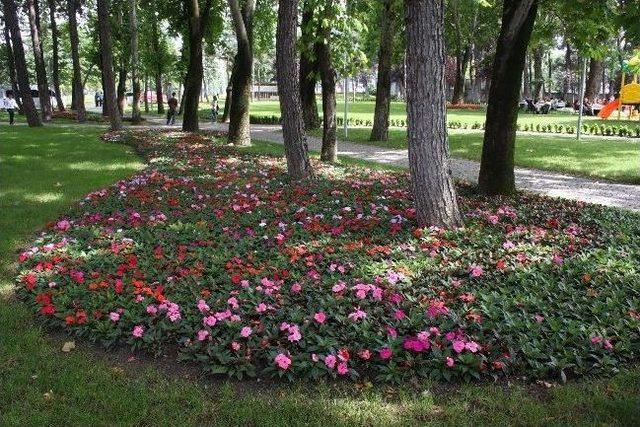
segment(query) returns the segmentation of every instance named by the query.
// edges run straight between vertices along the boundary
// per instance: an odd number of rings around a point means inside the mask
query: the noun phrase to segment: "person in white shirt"
[[[16,101],[14,98],[13,93],[8,93],[6,98],[4,100],[4,107],[8,113],[9,115],[9,124],[12,125],[14,124],[14,115],[16,110],[18,110],[18,106]]]

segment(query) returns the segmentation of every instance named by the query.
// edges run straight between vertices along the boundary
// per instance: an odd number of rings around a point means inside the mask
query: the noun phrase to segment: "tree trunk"
[[[78,7],[78,0],[68,0],[68,8],[69,28],[71,47],[71,51],[73,67],[73,79],[72,83],[73,91],[73,102],[77,117],[78,122],[83,122],[86,120],[86,116],[84,98],[84,92],[82,82],[82,71],[80,62],[79,47],[78,24],[76,14]]]
[[[498,40],[493,65],[479,178],[480,189],[485,193],[491,195],[512,193],[515,189],[514,160],[514,151],[522,74],[527,49],[536,16],[538,4],[538,0],[504,0],[501,30]]]
[[[157,107],[157,114],[164,114],[165,110],[164,105],[162,84],[163,64],[162,54],[160,51],[160,46],[159,41],[160,37],[158,17],[154,13],[152,20],[152,48],[154,53],[155,65],[154,72],[153,74],[155,87]]]
[[[145,74],[144,77],[144,107],[145,113],[149,113],[149,101],[148,97],[149,87],[149,78],[147,74]]]
[[[444,38],[444,0],[405,0],[406,9],[407,105],[409,163],[412,189],[418,224],[423,227],[431,225],[449,228],[462,225],[462,219],[458,207],[455,190],[450,170],[446,123],[445,55]]]
[[[313,40],[315,32],[312,26],[313,10],[309,5],[308,0],[304,2],[301,28],[302,32],[301,43],[305,45],[300,54],[299,84],[300,90],[300,97],[305,130],[309,130],[318,128],[320,124],[315,91],[317,80],[317,62],[313,55]]]
[[[40,109],[43,122],[50,122],[52,117],[52,112],[51,101],[47,79],[45,63],[40,34],[39,14],[36,7],[35,0],[27,0],[25,6],[28,17],[32,43],[33,52],[40,103]]]
[[[232,83],[234,76],[235,68],[234,64],[230,78],[228,79],[228,83],[226,89],[226,94],[224,107],[223,112],[221,119],[221,123],[225,123],[229,120],[230,110],[232,99]]]
[[[128,72],[125,63],[125,59],[122,59],[120,65],[118,72],[117,97],[116,96],[117,103],[117,107],[121,117],[124,117],[124,111],[126,100],[126,81]]]
[[[456,56],[456,72],[453,95],[452,96],[452,104],[460,104],[464,102],[465,79],[470,58],[471,54],[471,46],[467,45],[461,55]]]
[[[138,39],[138,35],[137,4],[137,0],[130,0],[130,19],[131,41],[131,68],[132,90],[133,94],[132,101],[132,124],[138,124],[141,122],[140,101],[140,97],[141,93],[140,88],[140,80],[138,72],[139,62]]]
[[[315,50],[319,68],[322,88],[323,128],[323,133],[321,151],[321,160],[328,162],[333,162],[337,161],[336,109],[336,72],[332,63],[330,43],[330,29],[326,27],[323,29],[322,23],[317,33],[323,37],[316,43]],[[326,6],[325,10],[329,10],[330,6]],[[345,87],[345,96],[347,96],[346,89]]]
[[[534,101],[541,101],[544,97],[544,79],[542,67],[543,57],[543,51],[542,47],[538,47],[533,51],[534,61]]]
[[[11,45],[11,40],[9,27],[6,22],[4,26],[4,31],[5,47],[7,54],[7,64],[8,72],[12,88],[16,102],[20,111],[24,110],[23,109],[21,100],[17,97],[18,91],[18,85],[16,77],[16,73],[14,56],[13,49]]]
[[[255,6],[255,0],[247,0],[241,9],[237,0],[228,0],[234,25],[237,42],[237,53],[235,59],[232,86],[232,100],[230,108],[230,119],[228,135],[228,142],[237,145],[250,145],[251,141],[250,132],[250,122],[249,111],[253,62],[253,17]]]
[[[52,44],[52,81],[55,93],[57,105],[59,111],[65,111],[65,108],[60,89],[59,60],[59,36],[57,24],[55,19],[56,7],[55,0],[48,0],[49,13]]]
[[[571,58],[572,56],[572,50],[569,44],[565,41],[566,45],[565,50],[565,64],[564,62],[565,70],[565,75],[563,81],[563,96],[565,101],[569,103],[568,95],[571,90],[571,84],[572,62]]]
[[[29,78],[22,39],[20,31],[16,5],[15,0],[2,0],[4,14],[5,20],[5,24],[9,29],[11,36],[15,66],[22,104],[27,120],[29,126],[34,127],[41,126],[42,124],[35,106],[31,93]],[[17,93],[13,95],[17,98]]]
[[[393,53],[394,33],[394,21],[393,0],[384,0],[382,6],[380,13],[380,43],[378,55],[378,67],[376,91],[376,98],[372,132],[369,139],[372,141],[384,141],[388,140],[389,117],[390,113],[391,85],[391,70]]]
[[[201,15],[198,0],[189,0],[188,7],[189,18],[188,22],[189,52],[189,59],[187,73],[185,77],[185,89],[181,106],[183,113],[183,120],[182,131],[197,131],[199,128],[199,122],[198,111],[203,75],[203,47],[202,42],[204,22]],[[206,9],[204,13],[209,12]],[[211,4],[207,1],[207,5]]]
[[[589,70],[586,81],[585,92],[584,97],[588,99],[593,102],[598,95],[600,90],[600,87],[604,65],[602,60],[598,60],[592,57],[590,60]]]
[[[109,14],[109,8],[110,4],[109,0],[98,0],[97,5],[100,46],[102,69],[104,84],[104,102],[107,107],[111,126],[111,130],[118,130],[122,128],[122,121],[121,114],[118,109],[118,105],[116,101],[115,85],[113,67],[111,32]]]
[[[301,103],[299,95],[299,76],[296,61],[296,41],[298,0],[279,0],[278,19],[276,37],[276,70],[282,122],[284,145],[287,162],[287,170],[290,177],[295,180],[299,180],[305,178],[311,174],[311,168],[308,156],[308,149],[304,129]]]
[[[523,89],[522,87],[523,94],[523,98],[526,99],[531,99],[531,76],[529,71],[527,55],[525,53],[525,65],[523,68]]]

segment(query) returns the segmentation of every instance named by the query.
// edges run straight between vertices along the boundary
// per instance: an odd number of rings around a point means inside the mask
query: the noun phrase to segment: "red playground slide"
[[[619,100],[617,99],[615,100],[610,102],[605,106],[602,108],[598,114],[598,117],[602,119],[607,119],[611,114],[611,113],[617,109],[619,104]]]

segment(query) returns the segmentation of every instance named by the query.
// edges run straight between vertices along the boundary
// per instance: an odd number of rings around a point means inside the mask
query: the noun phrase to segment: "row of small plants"
[[[294,184],[285,176],[286,163],[281,157],[257,156],[228,147],[204,135],[170,131],[108,134],[104,140],[129,142],[150,161],[147,169],[129,179],[87,195],[81,203],[51,224],[20,254],[19,295],[43,323],[110,348],[121,345],[157,354],[178,354],[180,359],[196,362],[208,372],[236,377],[265,376],[301,379],[369,377],[381,382],[405,383],[420,377],[445,381],[518,377],[563,379],[579,375],[616,372],[625,363],[638,360],[640,346],[640,216],[631,213],[525,194],[487,200],[465,185],[457,189],[466,227],[450,231],[416,225],[408,174],[313,163],[314,178]]]
[[[601,124],[584,124],[582,127],[582,133],[587,135],[608,136],[616,136],[634,138],[640,138],[640,126],[615,125]],[[532,123],[517,124],[517,131],[543,133],[566,134],[576,134],[577,127],[573,125]],[[458,121],[448,121],[448,129],[461,129],[484,130],[485,126],[484,122],[469,123]],[[251,115],[250,118],[252,124],[280,124],[280,116],[263,116]],[[372,120],[368,120],[357,118],[348,118],[347,122],[349,126],[358,126],[371,127],[373,124]],[[407,121],[403,119],[391,119],[389,123],[391,127],[407,127]],[[344,118],[337,117],[337,126],[344,126]]]

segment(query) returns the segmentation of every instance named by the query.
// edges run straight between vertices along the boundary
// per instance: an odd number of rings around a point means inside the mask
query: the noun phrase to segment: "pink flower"
[[[600,343],[603,341],[603,338],[599,336],[595,336],[591,338],[591,343],[595,344]]]
[[[300,341],[301,337],[298,326],[297,325],[293,325],[289,328],[289,332],[288,339],[291,342],[295,342]]]
[[[465,348],[470,351],[470,352],[475,353],[481,349],[480,345],[474,341],[470,341],[465,344]]]
[[[515,247],[515,245],[512,241],[508,240],[504,242],[502,246],[503,246],[504,249],[511,249]]]
[[[391,349],[387,347],[383,347],[379,352],[379,355],[382,360],[387,360],[391,358],[393,353]]]
[[[440,300],[432,300],[427,310],[427,315],[430,317],[436,317],[440,315],[446,315],[449,313],[449,309],[446,307],[444,302]]]
[[[470,276],[474,278],[481,277],[484,273],[484,271],[482,267],[477,265],[471,265],[469,269],[470,275]]]
[[[334,368],[337,361],[336,357],[335,356],[330,354],[325,357],[325,364],[329,369],[333,369]]]
[[[235,341],[231,343],[231,348],[235,351],[236,351],[240,350],[241,346],[241,344]]]
[[[204,340],[209,336],[209,332],[206,330],[199,330],[197,333],[197,338],[199,341],[203,341]]]
[[[109,315],[109,317],[112,322],[116,322],[120,320],[120,314],[116,312],[111,312]]]
[[[499,217],[495,215],[489,215],[487,218],[488,222],[493,225],[497,224],[499,221]]]
[[[267,308],[266,304],[262,303],[261,303],[256,307],[256,311],[259,313],[262,313],[266,311],[267,309]]]
[[[346,362],[342,362],[338,364],[337,371],[339,375],[344,375],[348,373],[348,366]]]
[[[132,331],[132,335],[136,338],[142,338],[142,337],[144,334],[144,327],[140,326],[141,325],[136,325],[133,329]]]
[[[281,353],[276,356],[274,360],[276,364],[280,369],[285,370],[291,365],[291,359],[284,354]]]
[[[604,339],[604,348],[608,350],[614,349],[613,348],[613,346],[610,340],[606,339],[605,341]]]
[[[206,326],[213,327],[217,322],[217,320],[215,316],[211,315],[203,318],[203,324]]]
[[[56,228],[61,231],[67,231],[70,227],[71,225],[69,221],[65,219],[65,220],[58,221],[56,225]]]
[[[465,344],[464,342],[460,340],[457,340],[453,342],[453,349],[456,353],[460,353],[464,350],[465,346]]]
[[[151,315],[155,315],[158,311],[158,310],[157,306],[151,304],[146,307],[146,312]]]
[[[454,367],[455,365],[454,359],[450,357],[446,357],[446,366],[452,368],[450,367]]]
[[[339,293],[343,291],[346,287],[346,285],[344,282],[340,281],[339,281],[332,287],[332,291],[335,293]]]
[[[291,287],[291,292],[296,294],[300,292],[302,288],[302,287],[299,282],[298,284],[296,281]]]
[[[317,323],[322,324],[326,321],[326,317],[325,313],[321,312],[319,312],[314,315],[314,319]]]
[[[555,253],[552,260],[554,264],[558,265],[562,265],[564,261],[563,257]]]
[[[210,308],[207,304],[203,299],[200,299],[197,304],[197,307],[201,313],[205,313],[209,312]]]
[[[242,328],[240,332],[241,337],[246,338],[250,336],[252,332],[252,328],[248,326],[246,326]]]
[[[407,317],[406,316],[405,312],[402,310],[397,310],[394,312],[394,316],[396,320],[402,320]]]
[[[367,314],[358,307],[356,310],[348,315],[348,318],[353,321],[356,322],[359,320],[366,318]]]
[[[367,349],[365,349],[360,351],[359,350],[358,355],[359,357],[364,360],[369,360],[371,357],[371,351]]]
[[[542,315],[536,314],[534,317],[535,321],[538,323],[542,323],[545,319]]]

